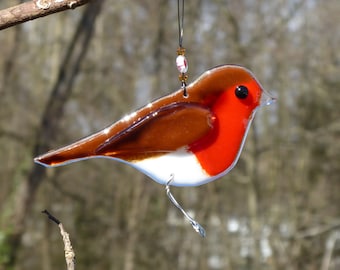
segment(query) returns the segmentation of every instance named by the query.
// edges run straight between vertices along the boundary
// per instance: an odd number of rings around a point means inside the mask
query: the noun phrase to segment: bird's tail
[[[100,145],[105,141],[106,137],[103,133],[98,133],[93,135],[66,146],[55,150],[52,150],[33,159],[35,162],[44,166],[49,167],[60,166],[64,165],[81,160],[86,159],[97,156],[96,151],[99,145]]]

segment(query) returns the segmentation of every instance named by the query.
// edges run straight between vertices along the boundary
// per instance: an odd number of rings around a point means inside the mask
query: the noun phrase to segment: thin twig
[[[45,214],[46,214],[50,220],[51,220],[57,224],[58,226],[60,223],[60,221],[52,215],[51,215],[46,209],[41,212]]]
[[[55,217],[46,210],[43,210],[42,213],[46,214],[50,220],[51,220],[57,224],[59,226],[61,235],[63,239],[64,245],[65,258],[67,266],[67,270],[74,270],[75,268],[75,254],[70,240],[69,235],[65,230],[61,222]]]
[[[0,10],[0,30],[31,20],[69,9],[73,9],[80,6],[86,4],[92,0],[32,0],[6,9]]]

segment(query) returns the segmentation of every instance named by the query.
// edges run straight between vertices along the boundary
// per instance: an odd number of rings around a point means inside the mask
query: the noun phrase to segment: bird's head
[[[272,104],[276,99],[267,92],[264,89],[255,77],[252,72],[245,68],[240,66],[230,65],[222,65],[214,68],[206,72],[192,84],[194,95],[199,95],[199,99],[203,99],[208,106],[217,103],[223,103],[224,107],[228,106],[230,110],[244,110],[251,112],[258,107]],[[189,90],[189,96],[190,94],[190,88]]]
[[[208,174],[218,177],[227,173],[236,163],[241,152],[251,122],[256,111],[259,107],[273,103],[276,99],[267,93],[249,70],[238,66],[227,65],[214,68],[203,74],[193,85],[188,91],[190,97],[194,99],[201,100],[201,103],[209,108],[214,116],[212,125],[213,127],[208,135],[191,145],[191,149],[204,167]]]

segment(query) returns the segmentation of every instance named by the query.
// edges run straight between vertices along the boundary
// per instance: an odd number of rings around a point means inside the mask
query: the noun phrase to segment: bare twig
[[[59,227],[60,228],[60,232],[62,236],[64,244],[65,258],[67,266],[67,270],[74,270],[75,268],[75,254],[73,250],[69,236],[69,235],[65,230],[61,222],[47,211],[48,210],[43,210],[42,213],[46,214],[50,220],[51,220],[56,223]]]
[[[31,20],[69,9],[73,9],[80,6],[86,4],[92,0],[32,0],[0,11],[0,30],[22,23]]]

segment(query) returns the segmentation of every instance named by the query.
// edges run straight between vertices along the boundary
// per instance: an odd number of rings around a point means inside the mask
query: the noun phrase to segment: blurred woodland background
[[[189,82],[213,66],[229,63],[242,65],[251,69],[265,88],[279,99],[275,105],[261,109],[256,116],[239,163],[231,173],[219,180],[200,187],[171,189],[175,196],[207,230],[207,237],[202,239],[166,197],[164,188],[128,166],[108,160],[89,160],[58,168],[46,169],[33,163],[33,157],[50,149],[62,146],[103,128],[128,113],[152,100],[180,88],[175,61],[178,43],[177,0],[107,0],[93,2],[80,8],[51,15],[1,31],[0,88],[0,269],[66,269],[61,238],[57,226],[40,213],[46,208],[60,219],[69,233],[75,249],[78,269],[159,269],[312,269],[331,270],[340,269],[340,93],[340,0],[300,0],[277,1],[227,0],[194,0],[185,2],[184,41],[189,62]],[[0,9],[15,5],[21,1],[1,0]]]

